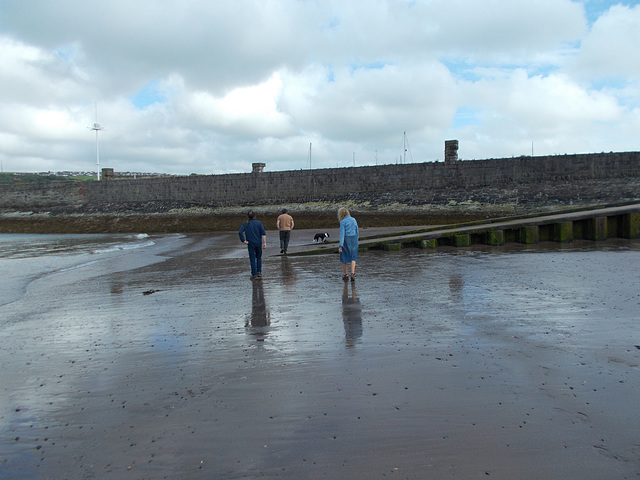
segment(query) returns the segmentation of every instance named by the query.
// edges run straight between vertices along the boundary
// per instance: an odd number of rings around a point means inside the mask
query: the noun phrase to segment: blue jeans
[[[251,266],[251,275],[253,276],[257,274],[257,273],[261,273],[262,263],[262,245],[255,245],[249,244],[248,246],[249,258]]]

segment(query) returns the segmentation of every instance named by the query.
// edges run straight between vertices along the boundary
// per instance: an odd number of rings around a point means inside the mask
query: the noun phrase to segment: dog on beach
[[[314,235],[314,243],[327,243],[330,236],[329,233],[318,233]]]

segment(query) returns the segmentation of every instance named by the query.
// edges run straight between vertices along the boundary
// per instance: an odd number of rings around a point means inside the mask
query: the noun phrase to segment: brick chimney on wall
[[[444,160],[445,164],[455,164],[458,159],[458,148],[459,144],[458,140],[446,140],[445,143],[445,147]]]
[[[253,169],[252,173],[256,174],[258,173],[262,173],[267,164],[264,163],[252,163],[252,167]]]

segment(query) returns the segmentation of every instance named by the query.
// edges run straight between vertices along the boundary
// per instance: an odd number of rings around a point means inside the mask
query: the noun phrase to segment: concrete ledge
[[[640,204],[631,204],[571,212],[567,212],[523,218],[506,218],[498,220],[489,220],[485,223],[472,223],[420,229],[361,239],[360,245],[371,249],[400,250],[403,246],[434,249],[440,246],[467,247],[474,245],[502,245],[510,243],[536,244],[542,242],[570,242],[574,240],[605,240],[611,238],[626,238],[635,239],[640,238]]]
[[[569,242],[573,241],[573,222],[561,222],[554,224],[554,231],[553,240],[557,242]]]
[[[587,233],[586,238],[592,240],[597,241],[606,240],[607,236],[607,217],[596,217],[589,220],[587,227]]]
[[[622,237],[624,238],[635,239],[640,238],[640,212],[634,212],[624,216],[623,221],[623,228]]]
[[[454,242],[454,246],[459,247],[467,247],[471,245],[471,241],[470,236],[469,234],[457,234],[459,235],[455,235],[453,240]]]
[[[531,226],[521,226],[519,233],[519,239],[520,243],[527,244],[535,244],[539,243],[540,239],[539,226]]]
[[[487,233],[485,243],[492,246],[499,246],[504,245],[505,241],[504,231],[502,230],[492,229]]]
[[[425,240],[421,240],[418,245],[422,248],[424,248],[433,249],[437,247],[438,243],[436,239],[427,239]]]

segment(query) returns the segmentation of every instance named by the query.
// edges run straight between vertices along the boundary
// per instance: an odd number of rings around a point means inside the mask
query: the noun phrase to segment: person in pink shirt
[[[292,229],[294,228],[294,221],[292,216],[288,213],[286,208],[283,208],[281,214],[277,217],[276,225],[279,231],[281,254],[287,254],[287,251],[290,239]]]

